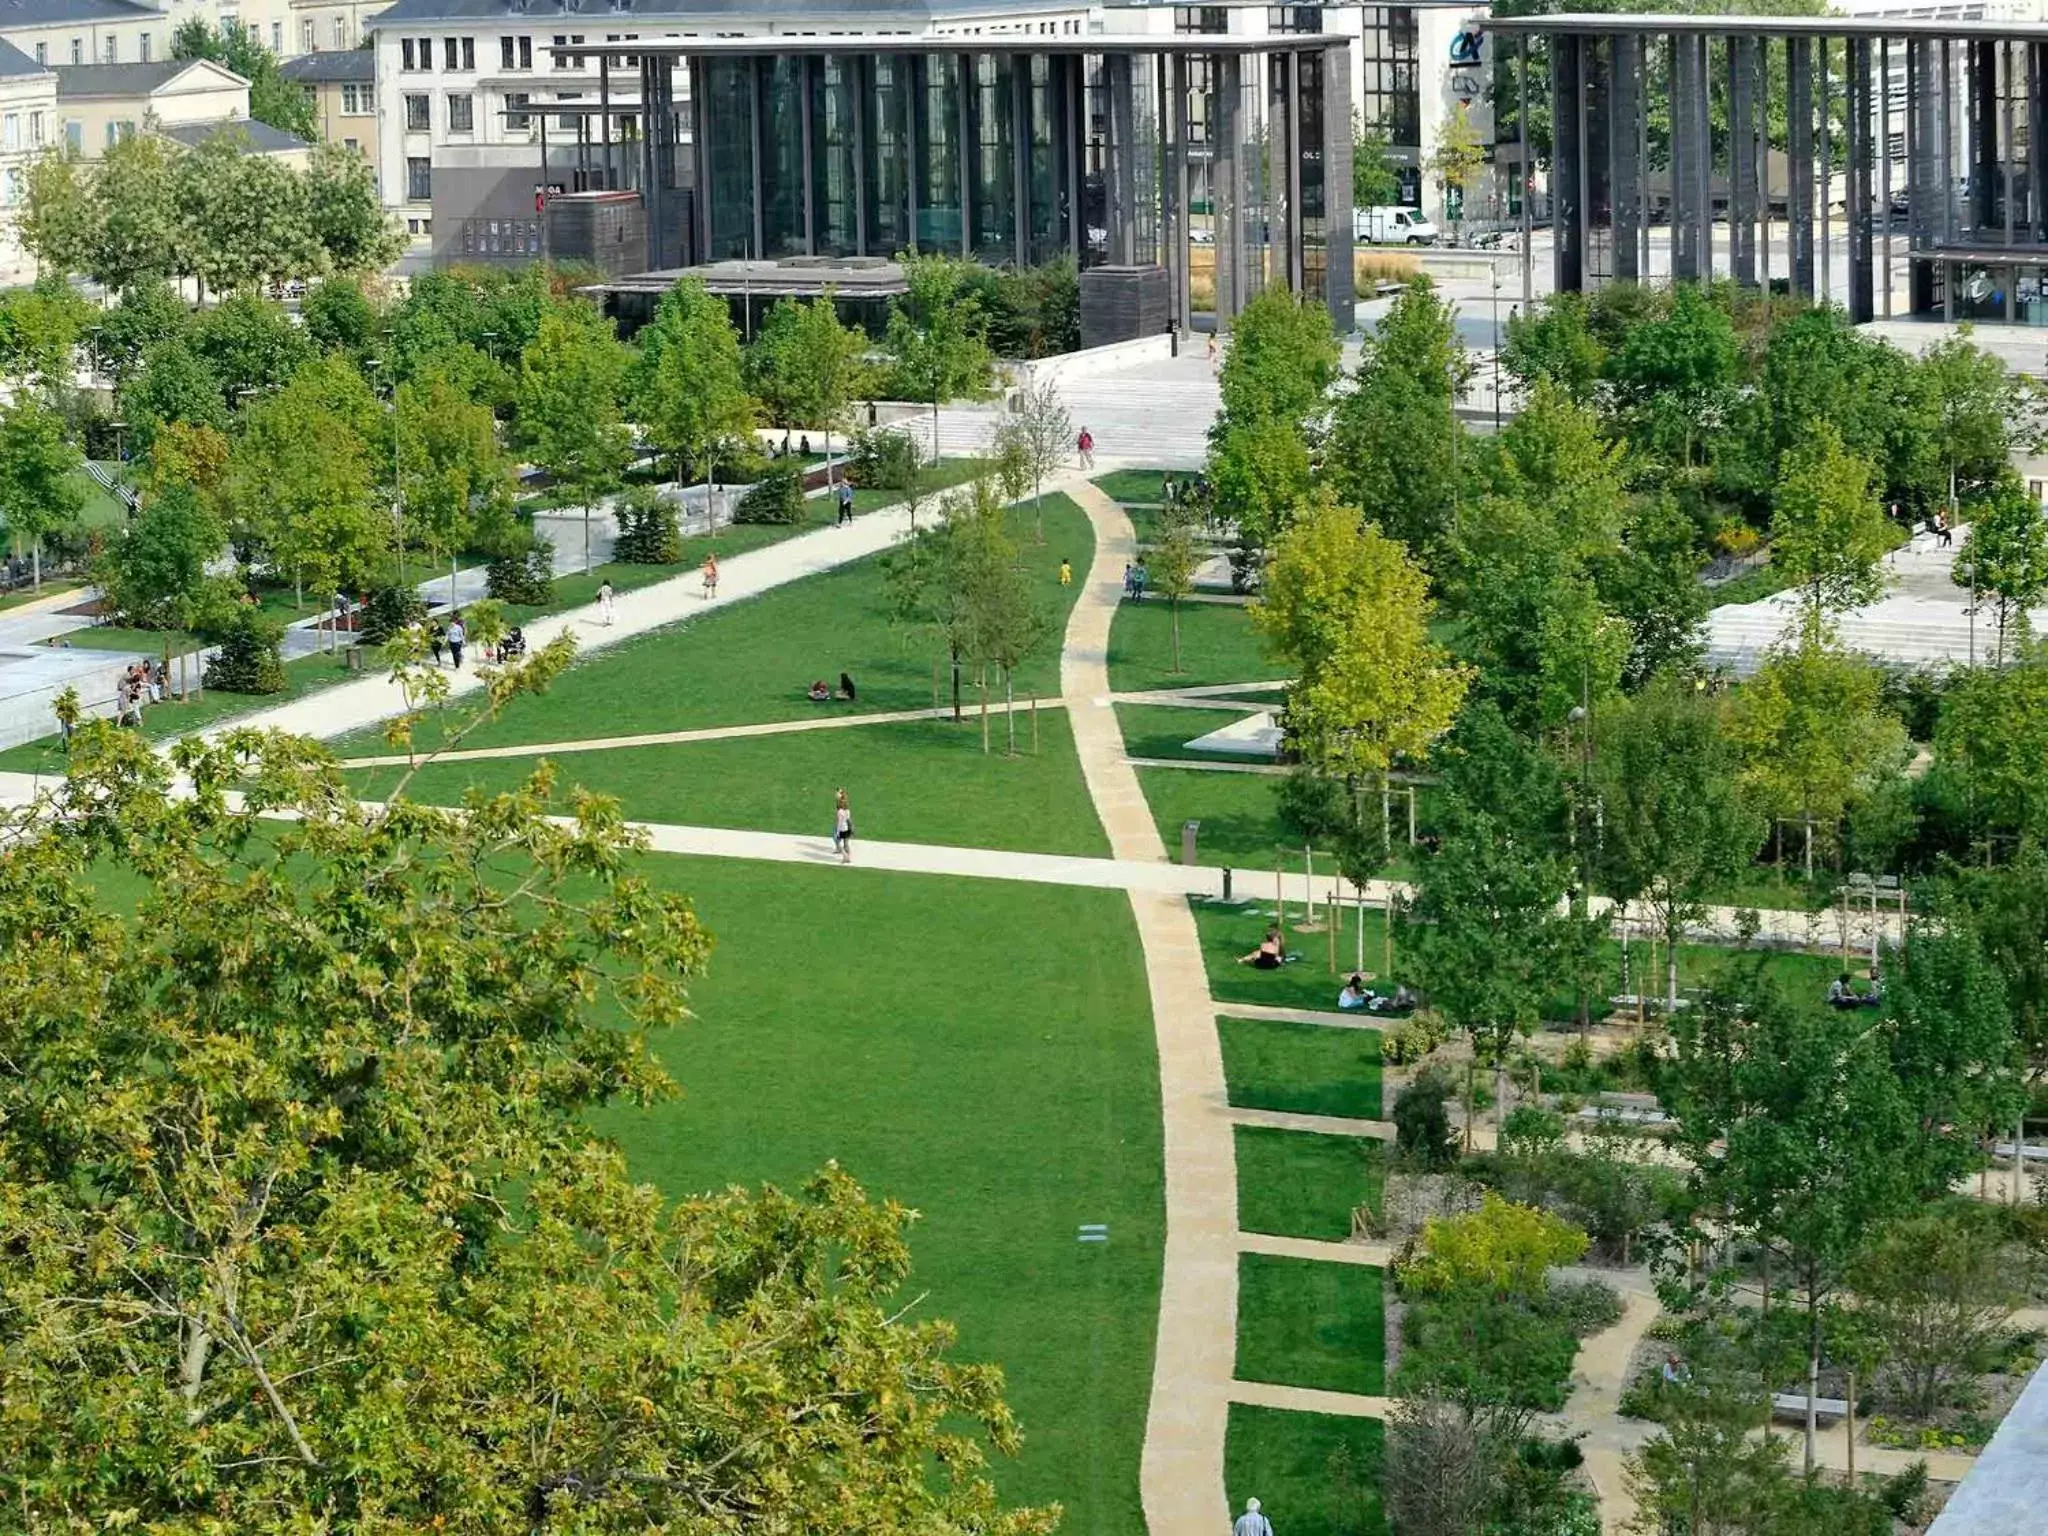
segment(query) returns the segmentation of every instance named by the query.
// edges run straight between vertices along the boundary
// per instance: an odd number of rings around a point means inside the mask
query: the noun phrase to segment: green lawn
[[[117,527],[125,523],[128,515],[125,505],[81,468],[75,471],[71,478],[83,498],[79,518],[80,525],[89,529]],[[108,467],[119,468],[109,460]]]
[[[803,694],[811,680],[851,673],[859,689],[862,712],[929,708],[933,702],[935,647],[892,628],[884,597],[881,560],[875,557],[781,587],[748,601],[611,646],[574,668],[545,696],[522,698],[466,740],[468,746],[530,743],[811,717],[821,712]],[[1068,551],[1082,567],[1093,554],[1085,516],[1065,497],[1046,498],[1047,545],[1032,544],[1029,507],[1010,512],[1010,526],[1049,622],[1045,640],[1014,677],[1015,697],[1056,695],[1059,648],[1067,611],[1079,587],[1058,586],[1058,558]],[[340,744],[345,756],[383,752],[381,731],[372,731]],[[963,685],[968,703],[974,699],[970,680]]]
[[[1377,1396],[1384,1393],[1384,1318],[1381,1270],[1368,1266],[1240,1253],[1236,1373],[1237,1379]]]
[[[995,1467],[1007,1500],[1064,1503],[1063,1533],[1141,1536],[1137,1472],[1150,1387],[1164,1221],[1156,1063],[1142,962],[1128,904],[1121,893],[820,868],[652,858],[656,878],[692,892],[718,943],[709,974],[692,988],[696,1018],[660,1043],[684,1096],[650,1111],[608,1111],[601,1126],[623,1142],[635,1171],[675,1194],[768,1180],[790,1187],[835,1158],[873,1193],[916,1209],[912,1277],[901,1298],[913,1318],[950,1318],[960,1327],[959,1359],[999,1361],[1026,1436],[1022,1459]],[[1107,1243],[1078,1243],[1080,1225],[1107,1223]]]
[[[7,594],[0,594],[0,612],[17,608],[55,596],[80,589],[85,583],[74,579],[46,577],[40,591],[28,585]]]
[[[1382,1114],[1380,1037],[1377,1031],[1274,1020],[1223,1017],[1218,1022],[1230,1104],[1240,1107],[1375,1120]]]
[[[1240,1231],[1342,1242],[1351,1236],[1351,1215],[1358,1206],[1380,1207],[1385,1175],[1383,1150],[1377,1142],[1353,1137],[1323,1135],[1257,1126],[1235,1127],[1238,1210]]]
[[[1108,656],[1110,682],[1114,691],[1126,692],[1287,679],[1290,668],[1269,656],[1243,607],[1208,603],[1183,603],[1180,614],[1181,670],[1172,668],[1170,605],[1161,599],[1149,598],[1141,602],[1122,602],[1113,621]],[[1270,695],[1276,708],[1280,697],[1276,690]]]
[[[189,633],[130,628],[116,625],[95,625],[67,632],[60,637],[60,648],[129,652],[144,655],[164,655],[168,643],[168,654],[174,657],[204,646],[204,642]]]
[[[1212,995],[1223,1000],[1332,1011],[1345,976],[1358,959],[1356,906],[1344,904],[1335,946],[1336,969],[1330,965],[1331,942],[1329,933],[1296,933],[1294,925],[1302,918],[1298,905],[1288,907],[1288,941],[1290,952],[1301,957],[1278,970],[1258,970],[1237,960],[1257,947],[1273,919],[1274,881],[1269,860],[1263,873],[1248,868],[1238,872],[1234,894],[1252,904],[1238,908],[1203,902],[1192,903]],[[1377,973],[1384,968],[1385,918],[1375,906],[1365,910],[1365,969]],[[1393,974],[1401,976],[1399,949]]]
[[[1029,716],[1018,717],[1019,757],[1004,757],[1005,720],[991,716],[992,754],[983,755],[978,722],[917,721],[699,743],[566,754],[556,760],[562,780],[617,797],[628,817],[639,820],[829,835],[835,789],[848,789],[859,837],[1107,857],[1109,849],[1080,772],[1065,711],[1049,707],[1038,712],[1040,752],[1031,756]],[[454,803],[469,785],[488,790],[510,789],[534,771],[540,758],[505,758],[431,764],[414,776],[408,792],[415,799]],[[365,769],[352,775],[358,794],[383,799],[403,770]]]
[[[1225,1466],[1226,1486],[1232,1515],[1242,1512],[1249,1497],[1259,1498],[1268,1517],[1285,1536],[1382,1536],[1386,1528],[1378,1486],[1384,1461],[1384,1430],[1379,1420],[1232,1404],[1229,1410]]]
[[[1168,471],[1156,469],[1120,469],[1093,478],[1092,483],[1107,496],[1123,504],[1157,505],[1163,498],[1163,481]]]
[[[1168,847],[1178,849],[1182,824],[1191,819],[1201,822],[1197,852],[1203,864],[1232,866],[1249,878],[1261,870],[1269,876],[1277,860],[1287,870],[1300,872],[1307,862],[1300,842],[1291,840],[1278,816],[1277,795],[1282,779],[1273,776],[1168,768],[1140,768],[1135,772]],[[1396,842],[1397,856],[1383,873],[1387,878],[1409,878],[1415,868],[1404,843]],[[1319,876],[1331,874],[1336,864],[1327,849],[1314,848],[1313,868]],[[1405,793],[1393,803],[1394,837],[1405,837]]]
[[[1246,712],[1238,709],[1215,709],[1143,704],[1122,703],[1114,705],[1127,756],[1138,758],[1184,759],[1192,761],[1229,762],[1260,761],[1238,755],[1190,751],[1185,743],[1246,718]],[[1277,707],[1278,694],[1272,698]]]

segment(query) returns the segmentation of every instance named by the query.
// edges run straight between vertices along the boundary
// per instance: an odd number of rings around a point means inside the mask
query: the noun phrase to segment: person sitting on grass
[[[827,683],[821,678],[813,681],[808,690],[808,697],[811,702],[816,703],[830,702],[832,698],[832,692]]]
[[[1376,1014],[1398,1014],[1413,1011],[1420,1001],[1419,995],[1404,984],[1397,983],[1392,994],[1369,994],[1366,1007]]]
[[[1838,1009],[1847,1009],[1859,1006],[1859,1000],[1853,990],[1849,973],[1843,971],[1828,987],[1825,1000],[1829,1006]]]
[[[1881,970],[1874,966],[1869,973],[1869,988],[1857,1001],[1860,1006],[1868,1008],[1878,1008],[1883,1006],[1884,998],[1884,985]]]
[[[1365,981],[1361,973],[1354,972],[1350,975],[1339,994],[1337,1002],[1339,1009],[1348,1011],[1365,1009],[1370,1005],[1372,998],[1366,987]]]
[[[854,682],[847,672],[842,671],[839,681],[839,691],[838,696],[848,702],[853,702],[858,698]]]
[[[499,654],[501,662],[515,660],[527,653],[528,646],[521,627],[514,625],[499,646]]]
[[[1237,963],[1250,964],[1259,969],[1276,969],[1285,963],[1286,957],[1284,938],[1277,926],[1268,928],[1259,946],[1251,952],[1240,957]]]

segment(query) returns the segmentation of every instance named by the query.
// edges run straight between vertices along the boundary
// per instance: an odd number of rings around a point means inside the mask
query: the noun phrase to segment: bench
[[[1617,1010],[1632,1011],[1641,1006],[1647,1011],[1654,1012],[1665,1011],[1668,999],[1662,994],[1646,996],[1630,993],[1611,995],[1607,1001]],[[1681,994],[1676,1003],[1676,1008],[1682,1010],[1691,1006],[1691,999]]]
[[[1661,1108],[1619,1104],[1585,1105],[1578,1110],[1576,1118],[1588,1121],[1612,1121],[1633,1124],[1653,1125],[1669,1123],[1671,1117]]]
[[[1773,1416],[1805,1422],[1809,1398],[1803,1393],[1775,1393],[1771,1396]],[[1845,1399],[1817,1398],[1813,1400],[1816,1420],[1837,1423],[1848,1415],[1849,1406]]]

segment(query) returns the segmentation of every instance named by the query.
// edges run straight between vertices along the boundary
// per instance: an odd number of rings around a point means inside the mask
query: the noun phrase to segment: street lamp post
[[[1490,263],[1491,279],[1491,296],[1493,399],[1494,426],[1497,435],[1501,426],[1500,361],[1501,337],[1498,305],[1501,283],[1497,259]]]
[[[402,466],[399,429],[401,421],[396,378],[391,379],[391,400],[393,447],[393,481],[392,514],[394,530],[394,550],[397,572],[397,585],[402,593],[405,587],[405,573],[402,501]],[[364,366],[374,374],[381,374],[384,369],[383,360],[373,357],[364,360]]]

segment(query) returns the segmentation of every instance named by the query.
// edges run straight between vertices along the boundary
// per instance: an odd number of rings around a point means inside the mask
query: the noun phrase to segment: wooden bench
[[[1803,1423],[1806,1417],[1809,1399],[1805,1393],[1773,1393],[1772,1398],[1772,1410],[1774,1417],[1796,1420]],[[1849,1406],[1845,1399],[1819,1398],[1812,1400],[1817,1421],[1838,1422],[1848,1415]]]

